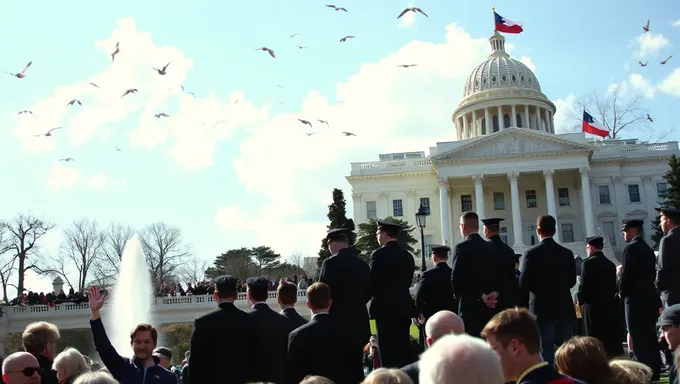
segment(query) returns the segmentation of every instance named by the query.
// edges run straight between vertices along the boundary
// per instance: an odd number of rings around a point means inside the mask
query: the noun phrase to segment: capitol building
[[[536,220],[539,215],[549,214],[557,218],[558,230],[555,239],[578,255],[585,256],[585,237],[600,234],[606,236],[605,254],[611,258],[619,258],[624,245],[620,228],[623,221],[630,219],[645,219],[645,238],[652,246],[650,222],[657,216],[656,208],[667,186],[663,178],[671,154],[679,154],[677,142],[649,144],[638,140],[613,140],[593,141],[581,133],[556,134],[554,123],[555,106],[542,91],[538,80],[529,68],[506,53],[504,37],[496,32],[490,39],[492,54],[469,74],[463,90],[463,97],[452,116],[456,134],[455,141],[436,143],[427,153],[416,149],[412,152],[380,154],[376,161],[352,163],[348,181],[352,189],[354,219],[357,224],[375,218],[395,217],[416,225],[415,214],[421,204],[429,213],[425,230],[425,246],[435,243],[454,245],[463,240],[458,225],[461,212],[474,211],[482,218],[498,217],[506,219],[501,222],[501,238],[519,254],[537,242]]]

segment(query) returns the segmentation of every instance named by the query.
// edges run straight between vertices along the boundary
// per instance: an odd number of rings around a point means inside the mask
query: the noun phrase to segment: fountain
[[[111,310],[108,314],[108,331],[111,342],[118,352],[124,356],[131,355],[130,337],[129,333],[138,323],[151,323],[151,308],[153,297],[150,275],[141,243],[138,237],[135,235],[126,242],[121,259],[119,275],[111,296],[112,302]]]

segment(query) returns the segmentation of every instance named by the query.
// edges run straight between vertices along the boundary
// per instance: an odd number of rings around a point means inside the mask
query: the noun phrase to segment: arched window
[[[504,117],[504,128],[509,128],[511,125],[511,119],[509,115],[507,114],[506,114],[502,117]]]
[[[494,133],[499,131],[499,125],[498,116],[493,116],[493,131]]]
[[[522,121],[521,116],[522,115],[518,114],[516,116],[516,127],[517,127],[521,128],[522,126]]]
[[[482,123],[481,121],[482,126],[481,133],[482,131],[482,135],[486,135],[486,122],[485,118],[482,118]]]

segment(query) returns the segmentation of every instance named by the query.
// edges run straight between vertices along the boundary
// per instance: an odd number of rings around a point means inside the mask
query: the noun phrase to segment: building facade
[[[415,214],[421,204],[429,213],[425,230],[425,246],[436,242],[454,245],[462,240],[458,225],[460,213],[473,210],[481,217],[501,217],[501,236],[519,254],[537,242],[536,220],[539,215],[549,214],[557,218],[558,230],[555,238],[577,254],[585,255],[585,237],[600,233],[609,239],[604,252],[613,258],[619,254],[624,244],[619,228],[624,220],[645,219],[645,237],[648,241],[652,232],[649,225],[656,216],[656,208],[667,185],[663,178],[671,155],[680,153],[677,142],[649,144],[635,140],[588,141],[583,133],[555,134],[554,120],[555,106],[542,92],[538,80],[529,68],[505,53],[505,38],[497,33],[490,38],[492,54],[471,72],[464,87],[462,100],[452,117],[457,136],[455,141],[438,143],[429,149],[429,156],[423,151],[379,155],[379,161],[351,163],[351,174],[347,178],[352,190],[355,223],[361,223],[373,218],[396,217],[415,224]]]

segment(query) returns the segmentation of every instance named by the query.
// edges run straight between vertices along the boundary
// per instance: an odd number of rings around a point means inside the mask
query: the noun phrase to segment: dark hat
[[[170,349],[166,347],[158,347],[153,351],[153,355],[160,358],[166,358],[170,360],[172,359],[172,355],[173,355]]]
[[[486,218],[488,219],[483,219],[481,220],[485,226],[498,226],[500,222],[506,220],[502,218]]]
[[[237,290],[238,279],[230,275],[222,275],[213,279],[215,286],[215,290],[219,292],[232,292]]]
[[[438,255],[445,255],[450,251],[450,247],[449,247],[445,245],[433,244],[429,246],[432,252]]]
[[[663,310],[659,317],[656,326],[668,326],[673,325],[680,326],[680,304],[676,304],[669,306]]]
[[[659,212],[664,215],[672,218],[675,217],[680,217],[680,209],[665,207],[663,207],[658,209]]]
[[[338,240],[344,238],[346,239],[349,232],[349,230],[345,228],[337,228],[333,229],[329,229],[327,232],[327,240]]]
[[[266,292],[268,289],[269,285],[269,281],[266,279],[262,277],[251,277],[246,280],[246,283],[249,289],[255,291]]]
[[[594,236],[586,238],[586,243],[597,248],[602,248],[604,245],[604,238],[601,236]]]
[[[397,223],[391,222],[386,220],[382,220],[378,219],[377,222],[377,228],[379,229],[383,229],[383,228],[394,231],[399,231],[397,230],[401,229],[401,225]]]
[[[630,228],[642,228],[644,223],[644,221],[640,219],[633,219],[626,221],[621,228],[621,231],[623,231]]]

